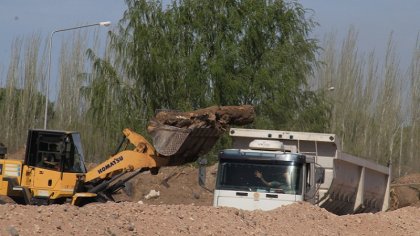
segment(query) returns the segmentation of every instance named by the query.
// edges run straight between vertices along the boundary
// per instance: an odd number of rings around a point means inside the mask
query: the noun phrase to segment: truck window
[[[291,162],[285,162],[282,164],[271,164],[249,163],[225,162],[220,164],[220,168],[217,185],[217,189],[230,190],[247,191],[270,192],[290,194],[302,194],[302,188],[301,179],[303,175],[302,170],[302,166],[295,165]],[[257,173],[257,172],[262,174],[259,178]]]

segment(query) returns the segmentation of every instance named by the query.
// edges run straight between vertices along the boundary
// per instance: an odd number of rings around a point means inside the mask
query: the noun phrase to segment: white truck
[[[213,205],[239,208],[247,210],[269,210],[298,201],[307,201],[320,206],[337,215],[384,211],[388,208],[391,173],[391,167],[383,166],[358,157],[347,154],[341,151],[339,141],[334,134],[283,131],[232,128],[229,133],[233,140],[233,149],[227,149],[220,152]]]

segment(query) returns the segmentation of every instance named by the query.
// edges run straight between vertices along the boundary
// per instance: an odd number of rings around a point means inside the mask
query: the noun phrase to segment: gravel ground
[[[152,205],[127,202],[120,203],[91,204],[81,208],[69,205],[33,206],[11,205],[0,205],[0,209],[3,213],[0,217],[0,235],[140,235],[300,235],[419,235],[420,229],[420,209],[413,207],[402,208],[395,211],[375,214],[366,214],[339,216],[332,214],[321,208],[305,203],[298,203],[276,209],[268,212],[256,211],[251,212],[229,208],[216,208],[209,206],[181,205]]]

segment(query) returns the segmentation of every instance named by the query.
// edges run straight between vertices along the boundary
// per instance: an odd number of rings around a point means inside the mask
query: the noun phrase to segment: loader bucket
[[[162,155],[170,158],[169,165],[172,166],[196,161],[198,157],[208,153],[217,141],[221,134],[219,130],[215,128],[180,128],[164,125],[152,131],[151,135],[153,139],[153,144],[157,152]]]

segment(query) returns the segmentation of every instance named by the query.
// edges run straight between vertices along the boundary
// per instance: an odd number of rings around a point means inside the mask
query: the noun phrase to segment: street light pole
[[[112,23],[109,21],[104,21],[106,22],[101,22],[93,24],[91,24],[75,27],[63,29],[56,30],[52,32],[51,33],[49,39],[49,45],[48,49],[49,53],[48,66],[48,75],[46,85],[45,104],[44,124],[44,129],[47,129],[47,123],[48,105],[49,89],[49,85],[51,73],[51,69],[52,45],[52,41],[54,34],[60,32],[73,30],[77,29],[90,27],[95,26],[103,26],[107,27]]]

